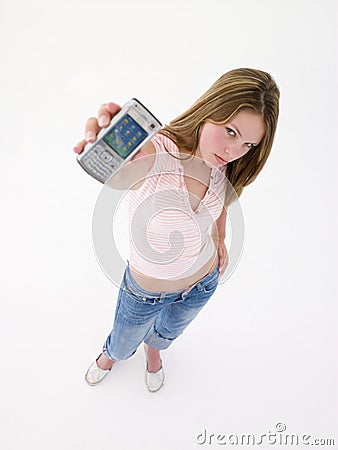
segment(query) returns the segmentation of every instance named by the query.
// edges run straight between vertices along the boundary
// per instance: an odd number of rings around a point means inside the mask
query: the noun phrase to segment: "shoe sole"
[[[103,379],[107,376],[105,375],[102,379],[96,382],[90,382],[86,377],[85,375],[85,381],[91,386],[95,386],[101,382],[103,381]]]

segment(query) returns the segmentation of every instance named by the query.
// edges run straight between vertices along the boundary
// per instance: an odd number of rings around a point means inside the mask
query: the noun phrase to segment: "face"
[[[199,145],[196,152],[196,156],[202,158],[209,167],[219,167],[240,158],[250,151],[253,152],[264,136],[265,132],[265,128],[263,120],[260,115],[245,110],[238,113],[228,122],[222,125],[217,125],[207,121],[203,126],[201,132]],[[223,159],[218,159],[217,156]]]

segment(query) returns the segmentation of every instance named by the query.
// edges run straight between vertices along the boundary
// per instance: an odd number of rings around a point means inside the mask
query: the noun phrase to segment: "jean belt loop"
[[[193,288],[197,283],[193,284],[192,286],[190,286],[182,292],[182,295],[185,294],[187,295]]]

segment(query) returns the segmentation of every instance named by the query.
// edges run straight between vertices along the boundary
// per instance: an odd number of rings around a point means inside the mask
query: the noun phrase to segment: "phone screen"
[[[111,129],[109,133],[104,136],[103,141],[105,142],[123,158],[125,159],[148,135],[146,131],[128,114],[124,115],[118,123]]]

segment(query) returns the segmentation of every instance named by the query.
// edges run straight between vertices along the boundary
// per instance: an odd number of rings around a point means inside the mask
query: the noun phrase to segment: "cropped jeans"
[[[217,288],[220,276],[218,272],[219,262],[214,270],[194,284],[183,290],[172,292],[151,292],[143,289],[132,276],[129,266],[129,260],[127,264],[119,291],[116,307],[113,328],[103,345],[103,353],[107,358],[115,360],[125,360],[132,356],[142,342],[154,348],[161,350],[168,348],[177,337],[183,332],[209,300]]]

